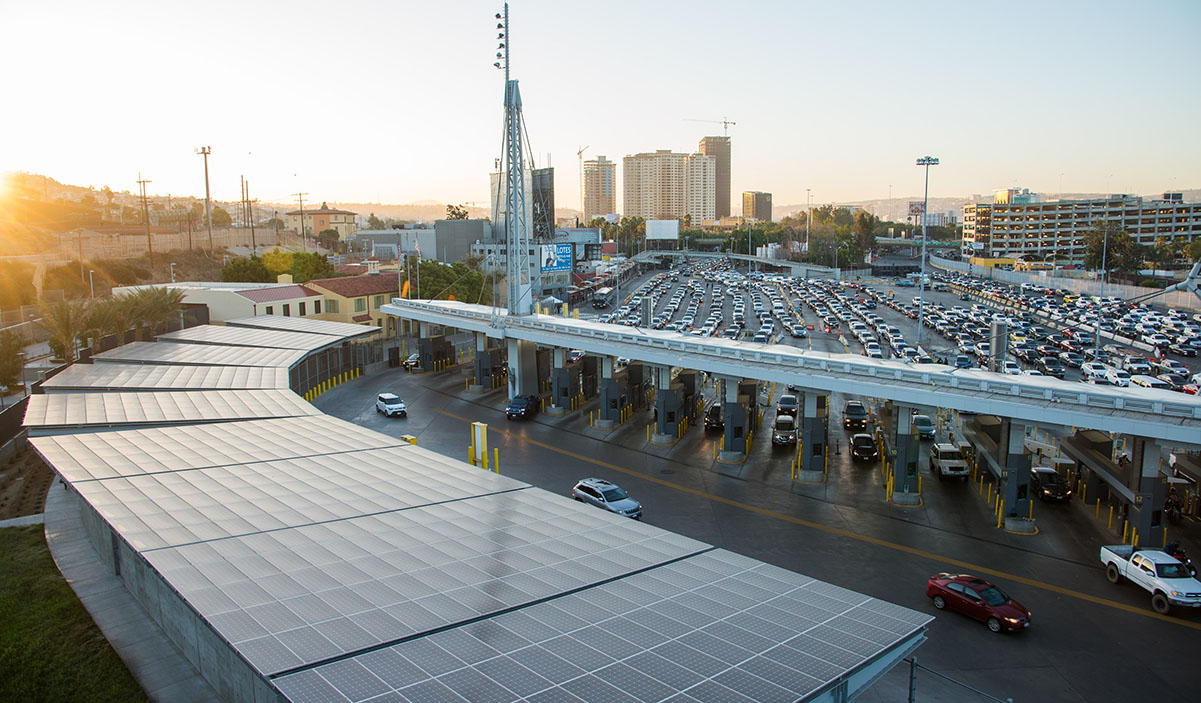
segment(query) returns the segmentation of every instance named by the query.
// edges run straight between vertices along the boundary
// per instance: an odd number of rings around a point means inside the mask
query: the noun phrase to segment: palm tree
[[[74,361],[77,338],[85,326],[86,303],[82,301],[69,301],[65,300],[53,303],[41,302],[39,306],[41,314],[39,324],[50,336],[50,345],[53,351],[60,352],[60,356],[68,363]]]
[[[178,289],[165,287],[147,287],[137,289],[126,295],[121,299],[127,314],[137,327],[137,338],[141,340],[143,326],[148,326],[153,335],[160,326],[179,315],[182,307],[184,292]]]

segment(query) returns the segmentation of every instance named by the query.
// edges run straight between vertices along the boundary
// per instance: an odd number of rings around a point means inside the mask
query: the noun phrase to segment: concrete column
[[[749,431],[749,424],[746,399],[740,395],[740,379],[735,377],[726,377],[721,379],[723,388],[722,399],[722,413],[724,426],[722,449],[719,454],[719,460],[730,462],[742,461],[746,457],[747,447],[747,435]]]
[[[578,372],[573,374],[574,368],[569,368],[566,361],[567,349],[563,348],[554,348],[551,353],[551,401],[545,412],[550,415],[560,416],[570,412],[572,400],[579,392],[574,390],[578,385],[578,381],[573,385],[572,380],[578,379]]]
[[[626,375],[615,368],[615,357],[602,357],[600,361],[601,368],[600,389],[600,406],[597,412],[596,426],[606,430],[621,424],[622,410],[627,400]]]
[[[419,321],[418,330],[419,330],[418,335],[421,338],[429,338],[431,335],[430,323],[425,321]]]
[[[653,369],[655,387],[654,404],[655,409],[654,416],[655,425],[651,439],[652,443],[664,445],[673,444],[677,439],[681,407],[682,383],[672,383],[671,376],[671,367],[665,366],[658,366]]]
[[[918,505],[921,501],[918,483],[917,466],[920,448],[919,438],[912,425],[912,408],[898,405],[895,408],[896,429],[895,436],[895,462],[892,478],[892,501],[899,505]]]
[[[538,395],[536,367],[536,344],[525,340],[508,339],[508,374],[509,398],[518,395]]]
[[[474,383],[468,386],[469,392],[482,393],[493,389],[492,377],[496,370],[494,366],[494,355],[489,348],[488,338],[485,333],[478,332],[474,334],[473,347],[473,357]]]
[[[1003,467],[1004,477],[1004,489],[1001,508],[1005,527],[1011,531],[1029,533],[1034,532],[1034,524],[1027,519],[1030,515],[1031,506],[1030,481],[1031,456],[1025,452],[1026,425],[1008,418],[1004,418],[1001,425],[1001,440],[998,444],[998,449],[1001,454],[998,458],[999,465]]]
[[[1128,518],[1136,532],[1138,547],[1162,547],[1164,543],[1164,505],[1167,492],[1165,484],[1160,478],[1161,448],[1159,443],[1151,439],[1140,437],[1133,437],[1132,458],[1135,477],[1131,480],[1135,480],[1139,483],[1135,490],[1136,504],[1131,507]]]
[[[827,403],[820,403],[819,393],[808,391],[802,394],[801,406],[797,423],[801,443],[800,452],[800,479],[806,481],[821,481],[824,477],[826,455],[829,451],[828,434]]]

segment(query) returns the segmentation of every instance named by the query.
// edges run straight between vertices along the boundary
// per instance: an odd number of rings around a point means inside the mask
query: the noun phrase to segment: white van
[[[1133,375],[1129,381],[1132,385],[1155,389],[1166,390],[1172,390],[1172,387],[1167,383],[1157,378],[1146,375]]]

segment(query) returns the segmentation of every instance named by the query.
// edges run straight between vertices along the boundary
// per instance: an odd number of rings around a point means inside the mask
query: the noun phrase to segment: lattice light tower
[[[533,301],[531,271],[531,234],[528,222],[528,204],[526,195],[525,148],[525,126],[523,121],[518,81],[510,78],[511,36],[508,4],[506,1],[503,14],[496,13],[499,45],[494,66],[504,71],[505,78],[504,119],[501,172],[501,185],[505,208],[505,241],[507,252],[508,314],[524,315],[533,312]]]

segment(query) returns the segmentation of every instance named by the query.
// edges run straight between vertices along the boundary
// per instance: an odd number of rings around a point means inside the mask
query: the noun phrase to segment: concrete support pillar
[[[600,361],[601,373],[599,393],[600,397],[600,406],[597,411],[596,426],[606,430],[615,427],[621,423],[623,415],[623,410],[628,403],[627,374],[616,369],[614,357],[602,357]]]
[[[700,389],[699,376],[698,372],[693,370],[681,370],[677,375],[677,381],[681,386],[681,417],[687,417],[690,425],[694,425],[701,419],[697,409]]]
[[[912,425],[913,408],[897,405],[895,409],[896,430],[895,435],[895,460],[892,476],[891,494],[893,502],[900,505],[917,505],[921,502],[917,469],[920,448],[919,437]]]
[[[672,382],[670,366],[654,367],[655,387],[654,403],[655,407],[655,425],[651,440],[654,444],[672,444],[678,439],[683,397],[683,384]]]
[[[431,323],[424,321],[420,321],[418,327],[418,336],[421,338],[429,338],[431,335]]]
[[[551,369],[551,401],[546,410],[547,414],[557,416],[565,415],[575,409],[575,403],[579,402],[579,390],[580,364],[569,366],[566,360],[567,352],[566,348],[556,348],[552,350]]]
[[[1025,452],[1026,425],[1005,417],[1001,424],[1001,436],[998,445],[998,464],[1003,467],[1004,477],[1004,487],[1002,497],[1001,512],[1006,528],[1017,532],[1034,532],[1034,525],[1028,519],[1031,513],[1030,472],[1032,457]]]
[[[725,377],[721,379],[723,389],[722,396],[722,414],[724,426],[722,447],[719,454],[719,461],[740,462],[745,458],[747,450],[747,438],[750,428],[747,407],[748,399],[740,394],[740,378]]]
[[[830,450],[828,443],[828,402],[825,396],[812,391],[808,391],[802,394],[801,406],[797,424],[801,443],[800,454],[799,479],[807,481],[821,481],[824,477],[827,455]]]
[[[525,340],[508,339],[508,374],[509,398],[519,395],[533,395],[538,394],[538,389],[536,367],[536,344]]]
[[[1132,481],[1137,481],[1138,486],[1132,486],[1135,491],[1136,503],[1129,511],[1129,519],[1134,530],[1138,547],[1159,548],[1164,545],[1164,506],[1167,493],[1166,486],[1160,475],[1162,459],[1161,447],[1159,443],[1151,439],[1140,437],[1133,437],[1132,458],[1134,470]]]
[[[581,376],[581,392],[584,399],[591,399],[596,397],[599,392],[599,382],[600,370],[602,358],[594,356],[585,356],[580,363],[582,367]]]
[[[473,345],[473,356],[472,360],[474,375],[474,383],[468,385],[469,392],[481,393],[494,389],[493,376],[499,371],[496,365],[499,349],[490,349],[487,334],[478,331],[474,334]]]

